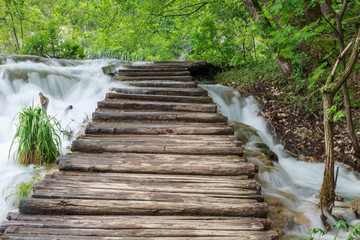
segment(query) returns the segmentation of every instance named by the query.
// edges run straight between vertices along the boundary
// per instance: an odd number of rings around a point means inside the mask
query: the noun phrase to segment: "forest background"
[[[292,106],[287,112],[288,117],[294,113],[301,114],[301,121],[312,119],[307,127],[311,134],[307,137],[322,143],[324,147],[315,150],[318,158],[324,160],[333,168],[334,149],[339,148],[334,157],[356,169],[360,170],[359,121],[360,96],[359,73],[360,65],[358,59],[359,41],[353,41],[357,35],[360,41],[360,0],[354,0],[216,0],[210,1],[190,0],[15,0],[0,0],[0,53],[13,54],[26,54],[57,58],[78,59],[113,58],[134,61],[170,60],[179,59],[209,61],[224,71],[217,76],[218,82],[260,88],[266,102],[273,100]],[[350,140],[333,144],[334,133],[326,131],[337,125],[346,129],[345,137]],[[334,185],[334,173],[324,173],[330,175],[330,183]],[[289,129],[282,135],[298,131]],[[325,201],[323,207],[332,205]],[[322,126],[322,114],[326,115]],[[345,153],[354,157],[342,157]],[[328,189],[334,188],[334,186],[322,186]],[[310,147],[316,146],[308,140]],[[302,147],[292,143],[296,149]],[[334,193],[330,193],[330,198],[334,198]]]

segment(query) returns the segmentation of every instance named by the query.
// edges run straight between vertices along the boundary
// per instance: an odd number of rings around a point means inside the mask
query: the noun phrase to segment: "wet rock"
[[[279,233],[279,235],[283,234],[283,229],[285,228],[291,231],[292,230],[294,229],[296,225],[305,225],[309,226],[310,224],[309,220],[307,219],[303,213],[294,211],[284,206],[279,199],[272,197],[265,197],[265,200],[268,204],[268,216],[271,220],[272,228]],[[295,196],[294,196],[290,198],[295,198]]]
[[[261,172],[262,170],[262,166],[273,166],[273,163],[269,157],[263,153],[259,151],[256,151],[245,149],[244,152],[245,157],[248,158],[256,159],[256,163],[260,165],[260,167],[259,171]]]
[[[235,132],[235,134],[239,140],[243,142],[244,144],[250,141],[251,139],[256,138],[260,138],[256,130],[253,128],[245,124],[234,121],[233,122],[232,120],[231,125],[233,125]]]
[[[359,198],[357,199],[356,199],[350,202],[349,205],[354,213],[355,213],[357,217],[360,217],[360,198]]]
[[[258,142],[260,143],[255,143],[255,147],[257,147],[260,151],[260,152],[264,154],[272,161],[278,161],[278,156],[272,151],[270,149],[265,143],[262,143]]]
[[[322,162],[324,161],[319,157],[315,155],[313,155],[309,157],[309,161],[313,163]]]

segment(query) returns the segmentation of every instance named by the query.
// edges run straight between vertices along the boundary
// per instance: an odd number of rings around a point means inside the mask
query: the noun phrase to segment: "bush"
[[[43,108],[30,106],[30,107],[22,109],[23,110],[14,117],[18,121],[16,125],[17,130],[11,145],[10,150],[15,142],[18,142],[18,148],[15,154],[15,158],[18,163],[22,165],[27,165],[31,164],[40,165],[45,165],[53,163],[60,154],[61,146],[61,140],[59,134],[62,133],[60,124],[55,117],[49,116]]]

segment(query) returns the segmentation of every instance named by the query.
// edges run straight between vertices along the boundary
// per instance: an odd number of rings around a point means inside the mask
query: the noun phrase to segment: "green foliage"
[[[34,183],[38,181],[40,178],[40,167],[35,165],[34,167],[33,165],[33,170],[35,171],[35,175],[36,176],[32,177],[31,181],[27,182],[21,182],[16,185],[13,193],[5,197],[5,201],[8,201],[11,197],[15,196],[15,207],[18,207],[18,204],[21,198],[30,197],[33,191],[33,187]],[[3,191],[2,196],[4,193]]]
[[[339,232],[342,229],[346,231],[344,232],[349,232],[349,234],[346,240],[354,240],[354,237],[356,237],[360,236],[360,224],[356,224],[355,226],[351,227],[350,227],[348,223],[343,220],[340,220],[336,222],[333,227],[337,230],[334,240],[336,240]],[[328,233],[327,232],[326,230],[323,230],[319,228],[314,228],[308,232],[306,233],[310,235],[308,238],[298,240],[312,240],[315,239],[311,236],[314,234],[319,234],[318,236],[318,240],[320,240],[322,235],[323,236]],[[350,233],[349,231],[350,228]]]
[[[281,75],[274,61],[264,59],[266,60],[255,62],[250,62],[250,63],[238,66],[226,72],[220,73],[216,76],[216,81],[223,84],[230,84],[234,82],[239,85],[244,86],[248,86],[253,85],[260,82],[271,81],[269,82],[278,81],[281,83],[286,83],[286,81]]]
[[[9,153],[15,142],[19,144],[15,156],[16,161],[20,164],[25,165],[33,164],[40,165],[53,163],[60,154],[61,146],[61,140],[59,135],[61,132],[61,128],[60,124],[55,117],[49,116],[43,108],[30,106],[30,107],[25,108],[15,116],[17,130],[12,142]]]

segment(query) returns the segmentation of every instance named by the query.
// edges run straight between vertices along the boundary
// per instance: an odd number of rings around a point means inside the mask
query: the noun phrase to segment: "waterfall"
[[[262,194],[266,197],[280,201],[283,206],[295,212],[295,220],[296,224],[289,229],[285,228],[285,239],[289,239],[292,235],[296,239],[300,237],[303,238],[307,237],[306,232],[315,227],[325,229],[320,218],[321,213],[317,205],[319,192],[321,187],[324,168],[324,163],[310,163],[300,161],[284,152],[284,146],[277,142],[269,131],[269,125],[264,118],[258,105],[252,97],[242,97],[239,92],[231,88],[218,85],[202,85],[202,87],[208,90],[209,94],[217,105],[220,112],[224,115],[228,117],[230,124],[234,121],[246,124],[256,131],[256,136],[250,137],[250,140],[244,146],[246,151],[257,150],[255,143],[260,141],[264,143],[278,156],[279,160],[269,167],[254,157],[248,157],[248,161],[255,162],[260,165],[260,170],[258,176],[258,180],[262,185]],[[344,198],[345,203],[336,202],[336,206],[345,206],[347,202],[360,197],[360,179],[357,172],[350,172],[340,165],[340,168],[337,185],[336,192],[340,197]],[[334,209],[334,214],[345,218],[348,223],[354,225],[360,222],[349,209],[340,207]],[[301,224],[305,221],[298,219],[298,213],[302,215],[306,218],[307,224]],[[321,239],[334,239],[334,233],[330,234]],[[346,238],[348,234],[345,234],[338,239]],[[331,223],[335,223],[336,219],[329,219]],[[237,131],[235,124],[235,131]]]
[[[87,61],[61,60],[29,57],[10,55],[5,55],[6,58],[0,59],[0,133],[0,222],[5,220],[7,212],[14,210],[14,206],[15,196],[10,197],[6,202],[4,199],[15,191],[15,186],[21,182],[29,182],[37,171],[31,166],[27,167],[16,165],[13,158],[13,153],[17,146],[12,147],[12,151],[9,155],[9,150],[12,139],[16,131],[13,120],[15,115],[25,107],[32,105],[40,105],[39,92],[42,92],[45,96],[49,98],[49,105],[47,111],[51,116],[55,116],[60,121],[63,128],[67,126],[72,129],[73,137],[81,132],[94,111],[96,107],[97,102],[104,99],[106,92],[112,87],[120,86],[120,82],[112,82],[109,77],[105,76],[100,67],[120,62],[116,60],[91,60]],[[62,150],[65,154],[72,139],[63,138],[62,145]],[[66,108],[71,105],[74,106],[72,110],[66,112]]]

